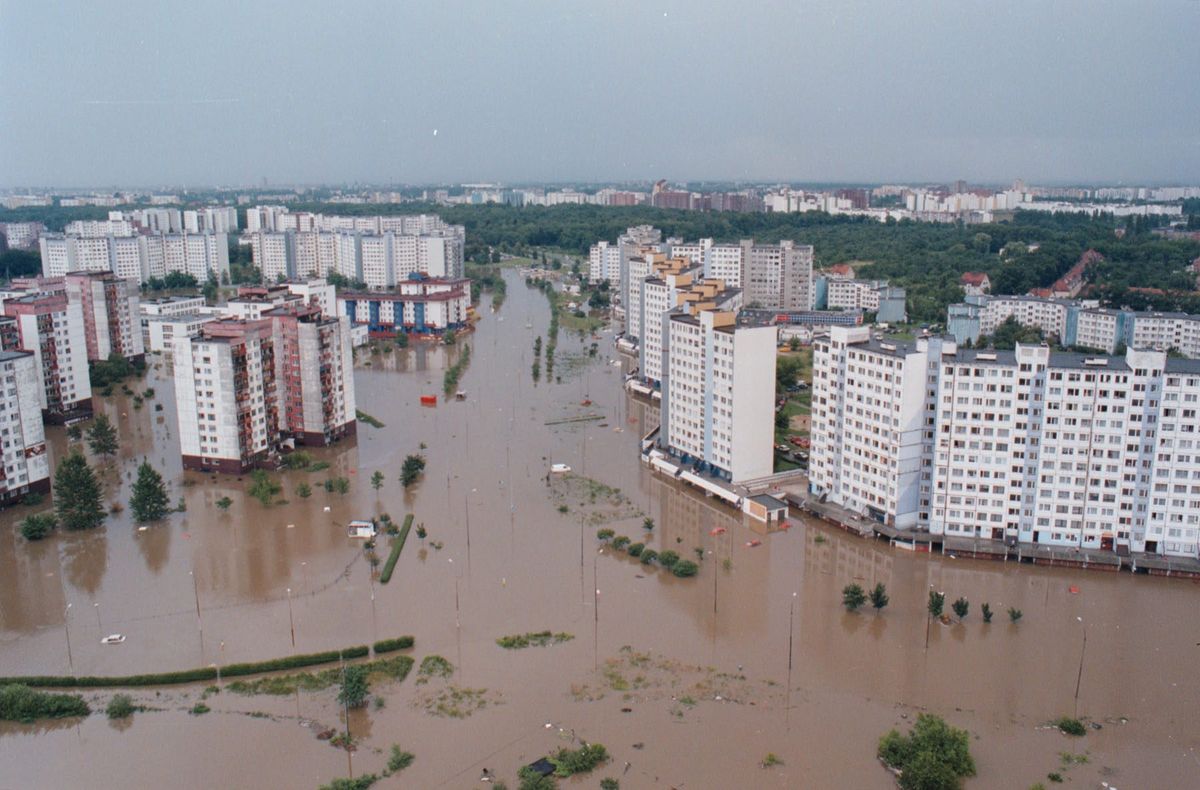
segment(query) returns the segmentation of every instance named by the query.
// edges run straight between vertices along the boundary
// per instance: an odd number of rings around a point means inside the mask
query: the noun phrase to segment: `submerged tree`
[[[130,501],[130,506],[136,521],[154,521],[162,518],[168,513],[168,494],[161,475],[146,460],[138,467],[138,476],[133,486]]]
[[[416,454],[409,454],[403,462],[401,478],[402,485],[406,488],[410,487],[419,477],[425,467],[425,460],[423,456]]]
[[[866,595],[862,587],[855,583],[853,583],[844,587],[842,592],[843,596],[843,605],[850,611],[855,611],[862,606],[866,599]]]
[[[55,510],[58,521],[67,530],[81,530],[95,528],[104,521],[106,513],[102,500],[101,488],[92,470],[81,453],[77,451],[68,455],[58,466],[55,476]]]
[[[115,454],[119,446],[116,432],[107,416],[99,413],[95,418],[92,425],[88,431],[88,444],[94,454],[107,457]]]
[[[878,611],[886,607],[890,600],[887,594],[885,585],[882,583],[877,583],[874,588],[870,591],[869,595],[870,601],[874,609]]]

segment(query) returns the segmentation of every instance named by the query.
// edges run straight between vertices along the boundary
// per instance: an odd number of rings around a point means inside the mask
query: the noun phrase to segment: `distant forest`
[[[862,262],[856,268],[860,277],[885,279],[907,288],[910,320],[922,323],[943,322],[947,305],[963,298],[958,276],[970,270],[988,273],[994,293],[1020,294],[1050,284],[1069,269],[1088,248],[1096,249],[1106,258],[1088,274],[1096,295],[1119,307],[1200,312],[1200,296],[1188,265],[1200,255],[1200,241],[1165,239],[1152,232],[1156,218],[1133,220],[1017,211],[1012,221],[980,225],[944,224],[905,221],[882,223],[867,219],[818,213],[788,214],[679,211],[646,207],[465,205],[292,203],[291,209],[350,215],[434,213],[466,228],[468,261],[486,263],[490,249],[518,255],[547,248],[582,256],[596,240],[614,241],[629,225],[650,224],[661,229],[666,237],[733,242],[747,237],[766,242],[788,239],[814,246],[818,269],[840,262]],[[72,219],[106,217],[106,209],[53,207],[0,211],[0,221],[40,220],[56,231]],[[0,272],[16,276],[37,271],[37,255],[0,255]],[[1130,287],[1160,289],[1169,293],[1130,292]],[[1194,203],[1186,209],[1200,211]]]

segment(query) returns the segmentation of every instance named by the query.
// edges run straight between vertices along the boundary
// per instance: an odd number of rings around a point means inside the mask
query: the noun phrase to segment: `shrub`
[[[975,763],[969,752],[969,733],[949,726],[939,716],[921,713],[909,735],[904,735],[893,729],[880,739],[877,754],[885,764],[901,771],[899,783],[902,790],[946,790],[959,787],[961,778],[975,775]]]
[[[226,511],[230,508],[234,501],[228,496],[224,496],[219,499],[215,503],[222,511]]]
[[[601,779],[600,786],[601,790],[619,790],[619,780],[609,777]]]
[[[655,561],[659,557],[658,552],[650,548],[645,548],[641,555],[640,559],[643,564],[649,564]]]
[[[320,790],[367,790],[380,779],[376,774],[364,774],[353,779],[341,777],[336,778],[328,784],[320,786]]]
[[[390,773],[394,773],[404,769],[411,765],[415,758],[413,754],[403,750],[397,745],[393,745],[390,756],[387,763],[387,769]]]
[[[630,539],[627,536],[619,535],[612,539],[612,547],[617,550],[623,550],[630,543]]]
[[[348,707],[357,708],[365,706],[369,692],[368,671],[363,665],[346,666],[343,670],[339,693],[337,697],[338,701]]]
[[[90,714],[90,709],[81,696],[66,694],[53,694],[34,690],[25,685],[13,685],[0,686],[0,721],[15,721],[25,723],[30,723],[38,719],[86,716]]]
[[[301,482],[303,483],[298,484],[295,490],[296,495],[302,498],[307,498],[311,496],[312,492],[311,486],[307,483]]]
[[[198,702],[188,711],[192,715],[202,715],[211,711],[211,708],[202,702]]]
[[[768,752],[767,754],[761,762],[761,767],[767,768],[783,764],[783,760],[772,752]]]
[[[992,619],[993,613],[988,603],[984,602],[981,606],[981,612],[984,623],[990,623]]]
[[[655,526],[655,522],[653,518],[647,517],[643,521],[643,529],[648,531],[652,531]]]
[[[677,577],[684,578],[694,576],[698,571],[698,565],[692,561],[686,560],[680,560],[671,568],[671,572]]]
[[[597,531],[597,538],[602,541],[606,541],[611,540],[614,536],[614,530],[610,528],[602,528]]]
[[[629,545],[627,551],[630,556],[639,557],[643,553],[645,546],[643,543],[639,542]]]
[[[672,550],[664,550],[659,555],[658,561],[664,568],[671,569],[679,562],[680,558],[679,554]]]
[[[251,474],[252,482],[247,492],[252,497],[259,500],[264,506],[269,506],[276,495],[282,491],[282,485],[274,480],[263,470],[254,470]]]
[[[431,677],[448,677],[452,675],[453,671],[453,665],[444,658],[438,655],[428,655],[422,661],[418,671],[419,675],[426,678]]]
[[[944,593],[930,591],[927,606],[928,614],[935,618],[939,618],[942,614],[944,609],[945,597]]]
[[[381,640],[373,643],[373,650],[376,655],[389,652],[412,648],[415,642],[414,637],[408,635],[397,638]]]
[[[574,639],[573,635],[565,632],[553,633],[547,629],[546,631],[509,635],[498,638],[495,642],[501,647],[507,649],[521,649],[533,646],[545,646],[565,642]]]
[[[290,470],[303,470],[309,468],[313,461],[312,453],[302,450],[297,450],[282,456],[281,461],[282,465]]]
[[[106,708],[106,714],[109,719],[117,719],[129,717],[136,711],[131,696],[124,694],[116,694],[109,702]]]
[[[36,541],[44,539],[53,529],[56,525],[56,520],[52,514],[46,513],[29,515],[21,523],[20,532],[27,541]]]
[[[1086,727],[1079,719],[1067,717],[1062,717],[1052,723],[1065,734],[1070,736],[1081,737],[1086,734]]]
[[[587,744],[575,750],[565,748],[561,749],[554,755],[548,758],[550,763],[555,766],[554,775],[561,778],[566,778],[578,773],[587,773],[606,760],[608,756],[605,746],[599,744]]]
[[[964,597],[960,597],[953,602],[952,607],[957,617],[961,620],[967,616],[969,609],[969,603]]]
[[[862,587],[855,582],[844,587],[842,591],[843,601],[844,606],[850,611],[855,611],[862,606],[866,599],[866,595]]]
[[[1047,775],[1048,780],[1054,783],[1063,783],[1064,780],[1061,774],[1057,772],[1052,772]]]
[[[1010,618],[1010,622],[1016,624],[1023,616],[1022,610],[1010,607],[1008,610],[1008,614]]]
[[[418,454],[410,454],[405,459],[402,466],[401,482],[404,488],[409,488],[418,478],[425,468],[426,463],[424,457]]]

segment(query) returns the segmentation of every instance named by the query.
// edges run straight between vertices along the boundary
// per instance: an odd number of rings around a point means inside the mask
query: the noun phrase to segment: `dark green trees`
[[[81,530],[95,528],[103,522],[106,514],[102,501],[101,488],[92,470],[81,453],[73,452],[60,463],[55,473],[54,496],[56,515],[59,523],[67,530]]]
[[[170,511],[168,494],[162,477],[145,459],[138,469],[138,476],[133,486],[130,504],[134,517],[137,521],[154,521],[162,518]]]

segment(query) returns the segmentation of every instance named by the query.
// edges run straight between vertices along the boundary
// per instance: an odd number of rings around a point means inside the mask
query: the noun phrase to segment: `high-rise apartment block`
[[[1196,557],[1200,543],[1200,443],[1196,430],[1200,395],[1200,363],[1150,350],[1128,350],[1123,357],[1054,352],[1043,346],[1018,345],[1013,352],[961,348],[951,338],[929,338],[906,344],[873,338],[867,328],[835,328],[814,343],[811,493],[896,528],[949,536],[1096,550],[1130,551]]]
[[[39,239],[44,277],[60,277],[76,271],[111,272],[123,279],[144,283],[153,278],[162,278],[173,272],[189,274],[200,283],[212,278],[227,281],[229,273],[228,238],[226,233],[201,232],[197,233],[142,233],[126,236],[113,235],[93,236],[62,234],[46,234]]]
[[[742,295],[736,289],[725,290],[719,281],[706,280],[681,295],[681,303],[664,315],[666,339],[662,353],[663,373],[659,445],[682,464],[736,484],[773,473],[774,382],[776,330],[773,325],[740,321],[737,309]]]
[[[15,340],[17,346],[7,350],[23,350],[32,353],[40,385],[39,403],[46,421],[59,423],[73,418],[89,416],[92,410],[84,316],[81,305],[69,300],[65,290],[53,293],[41,292],[15,296],[3,302],[4,315],[13,321],[15,331],[0,331],[0,336]]]
[[[0,422],[4,438],[0,452],[0,505],[12,503],[30,493],[48,494],[51,488],[49,463],[46,447],[41,401],[43,390],[38,363],[32,352],[5,350],[0,352]]]
[[[461,226],[447,226],[413,234],[386,230],[378,233],[355,230],[257,231],[250,236],[253,260],[263,273],[264,280],[270,282],[280,278],[326,277],[333,274],[364,283],[371,289],[389,289],[413,274],[453,278],[462,277],[464,270],[464,238]]]
[[[45,225],[40,222],[1,222],[0,227],[0,233],[3,243],[0,247],[1,250],[5,245],[8,249],[37,249],[39,237],[45,232]]]
[[[79,303],[82,312],[88,359],[102,361],[114,354],[130,360],[141,360],[144,356],[144,347],[140,321],[139,290],[136,284],[111,273],[77,272],[65,275],[64,284],[69,301]]]
[[[355,399],[348,320],[326,317],[316,307],[285,307],[276,308],[256,320],[226,319],[205,324],[197,337],[177,339],[174,354],[176,400],[184,468],[235,473],[269,463],[289,439],[299,444],[322,445],[356,433]]]

